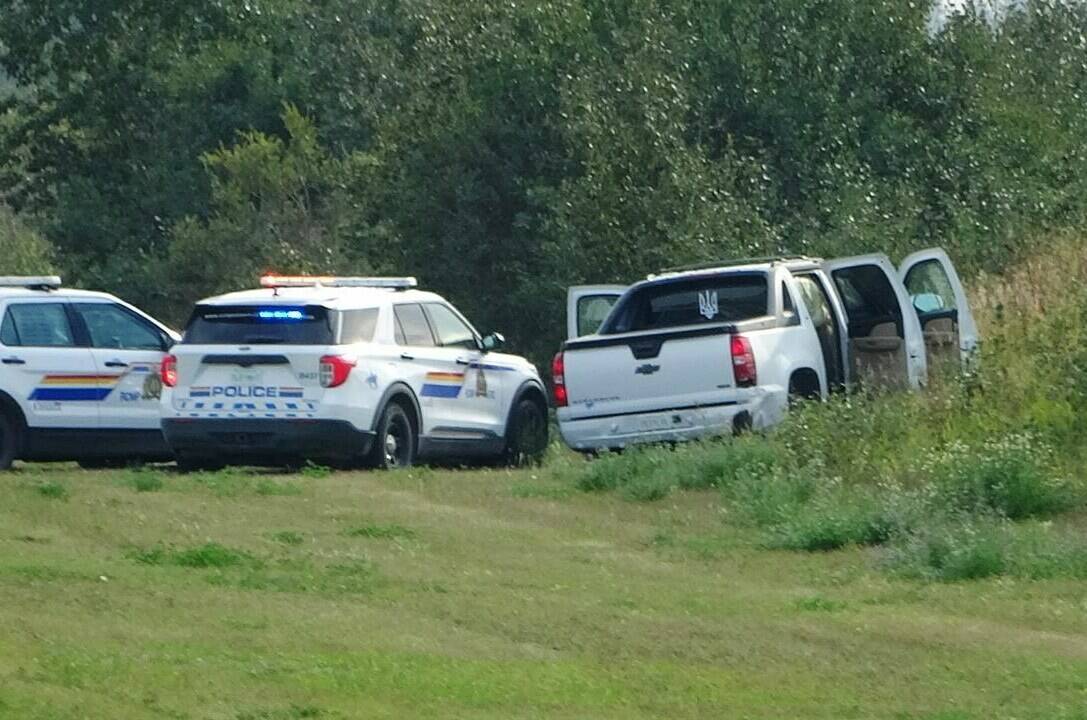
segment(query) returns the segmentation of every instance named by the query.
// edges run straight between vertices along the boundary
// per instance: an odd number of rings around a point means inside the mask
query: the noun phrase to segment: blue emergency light
[[[257,315],[260,320],[286,322],[301,321],[306,319],[306,315],[302,309],[266,309],[257,311]]]

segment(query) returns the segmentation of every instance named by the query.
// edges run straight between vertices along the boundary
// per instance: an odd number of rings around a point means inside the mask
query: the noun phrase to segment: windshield
[[[329,312],[325,308],[313,306],[298,307],[280,306],[239,306],[235,307],[217,306],[197,306],[185,332],[183,344],[257,345],[262,344],[299,345],[334,345],[335,336]]]
[[[725,275],[682,278],[649,284],[633,290],[625,296],[606,322],[600,334],[612,334],[716,323],[738,322],[768,315],[769,297],[766,273],[734,273]]]

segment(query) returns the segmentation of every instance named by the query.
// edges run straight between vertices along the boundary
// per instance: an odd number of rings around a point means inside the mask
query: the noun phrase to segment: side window
[[[87,328],[92,347],[106,349],[131,350],[164,350],[163,336],[154,326],[118,305],[103,303],[82,303],[75,305]]]
[[[577,299],[577,324],[578,336],[583,336],[595,333],[601,326],[618,299],[619,295],[586,295]]]
[[[65,308],[62,303],[25,303],[10,305],[6,311],[0,331],[0,339],[5,345],[13,347],[75,347],[75,341]]]
[[[430,347],[435,345],[434,338],[427,320],[421,306],[417,304],[394,305],[394,312],[396,328],[396,341],[400,346]]]
[[[791,295],[784,281],[781,284],[781,290],[783,301],[783,314],[795,314],[795,306]]]
[[[339,344],[352,344],[360,342],[371,342],[374,336],[378,317],[378,308],[344,311]]]
[[[475,335],[470,328],[448,306],[438,303],[427,303],[426,308],[438,337],[439,344],[444,347],[460,347],[468,349],[478,349]]]
[[[918,312],[925,313],[957,309],[955,294],[950,280],[942,264],[936,258],[922,262],[909,270],[904,283]]]
[[[832,323],[833,319],[832,311],[828,300],[822,288],[812,276],[796,276],[795,281],[802,300],[807,308],[815,327],[820,328]]]

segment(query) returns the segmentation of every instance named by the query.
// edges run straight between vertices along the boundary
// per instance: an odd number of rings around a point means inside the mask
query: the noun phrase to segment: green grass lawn
[[[310,718],[1016,718],[1087,719],[1087,587],[1082,581],[1001,579],[949,584],[900,580],[879,570],[879,551],[855,549],[815,555],[767,550],[731,517],[715,492],[680,492],[656,503],[634,503],[615,493],[581,493],[540,471],[418,469],[403,473],[223,473],[202,476],[142,471],[81,472],[68,467],[28,467],[0,476],[0,718],[199,718],[239,720]]]

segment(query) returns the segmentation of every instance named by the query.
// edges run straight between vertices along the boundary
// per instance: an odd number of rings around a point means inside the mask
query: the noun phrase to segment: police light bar
[[[0,287],[9,287],[31,289],[43,288],[44,289],[57,289],[61,287],[62,282],[60,276],[0,276]]]
[[[269,274],[261,277],[259,282],[262,288],[319,287],[359,287],[405,289],[415,288],[418,284],[415,277],[348,277],[299,275],[291,276]]]

